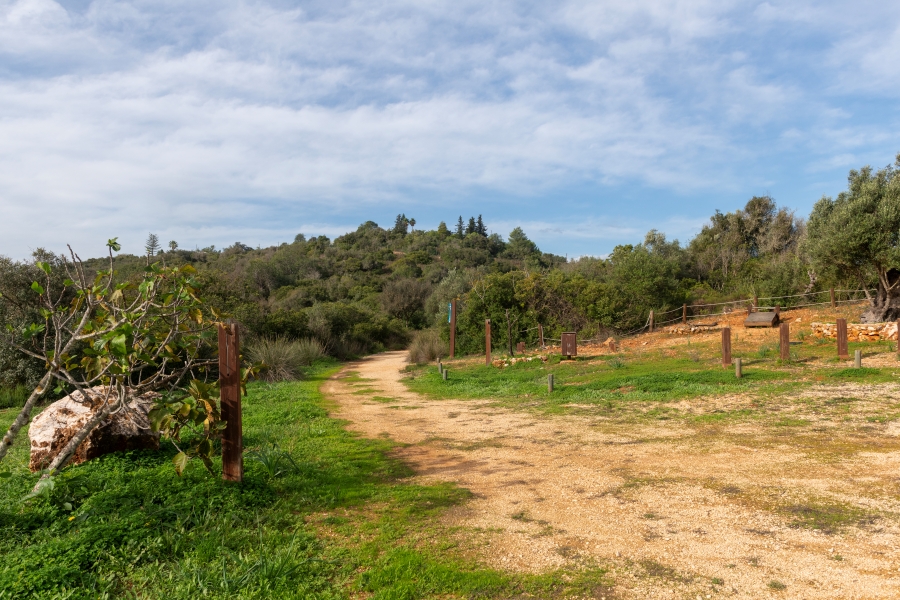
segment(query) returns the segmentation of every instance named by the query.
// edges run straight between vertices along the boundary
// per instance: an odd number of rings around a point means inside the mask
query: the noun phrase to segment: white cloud
[[[523,212],[535,212],[542,199],[574,184],[636,187],[677,196],[746,190],[772,177],[747,168],[782,150],[809,152],[809,170],[836,168],[872,139],[872,125],[857,122],[827,90],[861,86],[851,73],[862,68],[882,91],[896,80],[897,36],[875,41],[861,32],[877,15],[860,20],[842,38],[836,5],[822,12],[788,3],[714,2],[569,2],[563,5],[459,2],[310,3],[296,6],[262,2],[190,3],[102,0],[72,11],[49,0],[0,1],[0,252],[22,257],[26,248],[72,240],[86,245],[116,234],[141,240],[148,230],[185,240],[194,232],[198,244],[267,240],[266,230],[292,237],[309,215],[326,232],[391,203],[496,196],[516,198]],[[643,235],[643,229],[604,229],[599,220],[609,207],[599,203],[577,228],[585,236]],[[801,27],[807,36],[835,35],[833,42],[807,51],[781,43],[786,29]],[[819,61],[836,69],[815,81],[791,69],[821,68]],[[667,207],[660,221],[688,213]],[[895,142],[884,134],[875,138],[879,148]]]

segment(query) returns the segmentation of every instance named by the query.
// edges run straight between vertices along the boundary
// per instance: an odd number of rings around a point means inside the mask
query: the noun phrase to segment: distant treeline
[[[786,295],[822,290],[832,286],[876,285],[873,275],[841,269],[816,269],[807,254],[807,225],[790,210],[778,207],[772,197],[752,197],[741,210],[716,214],[686,246],[653,229],[640,243],[617,246],[607,257],[572,260],[544,252],[518,227],[505,238],[489,232],[481,217],[457,220],[452,230],[443,222],[434,230],[415,229],[415,220],[400,214],[389,229],[367,220],[357,230],[335,238],[297,236],[292,242],[257,250],[238,242],[224,249],[183,250],[173,241],[162,247],[156,235],[148,238],[148,256],[119,255],[115,260],[118,279],[134,278],[151,261],[195,266],[208,303],[242,323],[249,337],[317,338],[331,355],[343,358],[406,345],[414,331],[432,327],[447,335],[447,305],[451,299],[459,299],[459,350],[477,352],[483,347],[483,319],[491,318],[496,347],[536,339],[536,324],[542,324],[548,337],[572,329],[588,336],[622,333],[644,325],[650,309],[662,311],[688,303],[709,303],[741,297]],[[31,307],[28,286],[36,276],[33,263],[0,259],[0,320],[15,325],[41,318]],[[40,369],[6,346],[0,348],[0,386],[29,383]],[[105,269],[108,259],[87,260],[88,268]],[[39,249],[34,259],[48,260],[48,253]]]

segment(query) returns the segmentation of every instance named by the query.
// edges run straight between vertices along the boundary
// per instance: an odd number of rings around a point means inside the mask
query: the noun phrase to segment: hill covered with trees
[[[900,216],[900,194],[892,166],[875,172],[868,168],[850,173],[850,188],[835,200],[824,198],[811,215],[812,239],[805,221],[767,196],[753,197],[741,208],[727,213],[716,212],[698,234],[685,245],[653,229],[639,242],[615,247],[608,256],[569,260],[543,251],[518,227],[505,238],[489,232],[481,216],[458,220],[451,229],[443,222],[434,230],[415,229],[416,221],[401,214],[388,229],[370,220],[339,238],[297,236],[293,241],[257,250],[239,242],[222,249],[182,250],[174,240],[164,245],[153,234],[147,239],[147,256],[118,255],[114,262],[119,279],[136,278],[151,261],[194,267],[208,303],[241,323],[250,337],[316,338],[333,357],[345,358],[389,348],[403,348],[417,330],[434,329],[447,337],[447,304],[455,298],[460,300],[458,345],[462,352],[481,350],[484,318],[492,318],[496,347],[505,348],[518,341],[534,342],[539,322],[550,337],[572,329],[586,336],[620,334],[643,326],[651,309],[662,311],[676,307],[757,296],[786,296],[838,287],[889,287],[897,278],[890,269],[900,265],[897,234],[866,236],[865,231],[892,228],[891,209]],[[0,263],[0,319],[14,326],[39,318],[29,303],[26,284],[35,278],[35,265],[2,259]],[[0,386],[29,383],[35,371],[9,348],[0,348]],[[107,258],[85,261],[88,268],[103,269]],[[48,260],[49,254],[39,249],[34,259]],[[897,292],[883,294],[891,302]]]

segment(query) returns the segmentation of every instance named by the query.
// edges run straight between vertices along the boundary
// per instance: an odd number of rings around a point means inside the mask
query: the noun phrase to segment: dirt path
[[[452,481],[472,491],[476,497],[447,517],[464,527],[477,545],[482,559],[502,569],[538,572],[589,561],[610,566],[616,580],[616,598],[900,598],[900,453],[895,450],[819,458],[787,444],[748,443],[757,433],[748,424],[707,435],[687,426],[604,426],[588,417],[544,417],[492,407],[488,401],[434,401],[408,391],[401,381],[406,353],[393,352],[352,363],[322,388],[339,406],[335,416],[349,420],[351,428],[371,437],[387,436],[406,445],[399,455],[415,469],[421,481]],[[826,517],[837,509],[837,516],[858,515],[854,522],[827,533],[795,525],[807,517]]]

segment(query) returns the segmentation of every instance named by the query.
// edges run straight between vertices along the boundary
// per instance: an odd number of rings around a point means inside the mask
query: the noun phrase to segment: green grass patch
[[[28,398],[32,390],[22,385],[8,388],[0,388],[0,409],[20,407],[24,405]]]
[[[603,569],[590,568],[571,573],[536,576],[502,573],[479,565],[458,549],[457,534],[441,525],[438,518],[447,508],[466,501],[469,493],[452,485],[412,485],[408,468],[388,455],[394,445],[385,439],[367,440],[345,431],[342,422],[329,417],[317,388],[336,369],[320,365],[311,369],[307,381],[251,385],[244,402],[245,482],[234,485],[207,474],[199,464],[192,464],[179,479],[170,461],[176,450],[164,442],[162,450],[115,453],[63,471],[50,495],[23,505],[22,499],[38,478],[27,470],[28,443],[20,441],[3,462],[13,475],[0,481],[0,599],[193,598],[276,598],[333,599],[363,596],[382,599],[457,597],[484,598],[585,596],[596,590],[609,590],[611,582]],[[257,457],[274,443],[292,457],[277,469],[267,468]],[[1,410],[0,427],[6,428],[15,416],[15,410]]]

